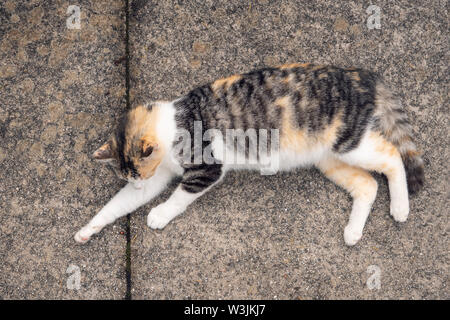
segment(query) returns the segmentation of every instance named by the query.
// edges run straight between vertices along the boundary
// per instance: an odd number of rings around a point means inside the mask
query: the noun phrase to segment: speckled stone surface
[[[136,299],[204,298],[323,299],[327,298],[422,299],[449,299],[448,182],[448,74],[448,1],[377,1],[381,14],[381,29],[368,30],[367,3],[325,0],[315,1],[179,1],[131,0],[130,47],[131,99],[133,104],[154,99],[173,99],[197,86],[224,76],[287,62],[311,62],[363,67],[380,72],[401,96],[415,128],[417,143],[424,152],[427,184],[424,190],[411,200],[411,214],[406,224],[396,224],[389,215],[388,192],[385,179],[377,174],[379,193],[360,244],[351,248],[345,246],[342,235],[351,207],[350,197],[312,168],[268,177],[249,172],[230,173],[221,184],[205,195],[162,231],[152,231],[146,225],[146,216],[151,207],[167,198],[170,190],[132,216],[131,242],[132,278],[132,296]],[[0,299],[119,299],[125,297],[125,218],[121,219],[83,246],[75,244],[73,236],[122,185],[107,169],[92,162],[89,155],[109,136],[116,117],[125,109],[125,68],[123,62],[114,63],[125,55],[125,30],[124,1],[84,1],[4,0],[0,7]],[[81,10],[81,30],[70,30],[66,28],[67,7],[77,3]],[[75,273],[66,271],[70,265],[79,266],[81,273],[81,289],[69,291],[66,280]],[[366,271],[374,264],[380,271],[380,289],[369,290],[365,282],[372,275]]]
[[[411,202],[411,214],[406,224],[395,223],[389,214],[389,198],[385,178],[376,176],[380,186],[377,199],[360,243],[351,249],[344,245],[343,232],[351,207],[350,197],[313,169],[262,177],[257,173],[241,172],[229,174],[222,183],[200,199],[162,231],[152,231],[146,225],[146,216],[151,207],[167,198],[168,192],[132,216],[132,261],[133,297],[140,299],[204,298],[289,299],[361,298],[366,299],[449,299],[448,182],[448,90],[449,74],[447,1],[375,1],[381,12],[381,29],[368,29],[366,22],[369,16],[366,10],[369,5],[351,1],[239,1],[136,1],[132,2],[130,28],[131,97],[134,104],[151,99],[173,99],[197,86],[224,76],[287,62],[309,62],[361,67],[380,72],[401,97],[415,129],[417,143],[424,152],[427,185]],[[372,264],[380,269],[380,289],[369,289],[365,282],[374,274],[367,270]],[[105,233],[100,242],[110,238]]]
[[[126,295],[125,262],[126,238],[119,233],[124,230],[124,218],[105,230],[102,235],[85,246],[77,245],[72,237],[121,186],[106,170],[92,161],[90,155],[108,135],[115,116],[125,110],[125,65],[115,65],[114,61],[125,54],[125,18],[123,1],[65,1],[7,0],[0,2],[0,242],[0,299],[121,299]],[[66,28],[67,8],[75,3],[81,8],[81,30]],[[67,288],[68,277],[76,277],[76,269],[67,269],[71,265],[78,266],[81,275],[80,290]]]

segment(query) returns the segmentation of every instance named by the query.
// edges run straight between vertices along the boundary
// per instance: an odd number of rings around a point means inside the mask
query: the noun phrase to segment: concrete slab
[[[377,71],[397,90],[406,106],[416,132],[417,143],[424,152],[427,184],[424,190],[411,200],[411,215],[406,224],[396,224],[389,215],[388,191],[385,180],[377,175],[380,186],[378,196],[361,241],[356,247],[345,247],[342,234],[351,208],[350,197],[313,169],[272,176],[243,172],[230,174],[222,184],[204,196],[162,231],[152,231],[146,225],[146,215],[151,207],[167,198],[168,192],[132,216],[132,257],[133,297],[141,299],[205,298],[288,299],[362,298],[387,299],[449,299],[448,246],[448,110],[447,33],[446,14],[441,1],[377,1],[381,16],[381,29],[368,29],[367,21],[373,12],[367,13],[368,4],[354,1],[200,1],[142,1],[133,1],[130,26],[132,99],[134,104],[151,99],[173,99],[197,86],[224,76],[288,62],[311,62],[362,67]],[[380,289],[374,288],[372,280],[380,274]],[[105,234],[100,238],[106,242],[109,235]]]
[[[115,65],[114,61],[125,54],[125,21],[123,1],[25,1],[7,0],[0,3],[0,166],[0,299],[121,299],[126,295],[125,262],[126,239],[124,233],[124,218],[108,229],[86,246],[78,246],[72,237],[120,187],[115,178],[90,159],[90,155],[110,133],[116,115],[125,110],[125,68],[123,64]],[[78,4],[81,16],[80,29],[68,29],[66,21],[74,12],[67,12],[69,5]],[[80,276],[80,290],[76,289],[78,271]],[[71,20],[70,27],[77,21]]]

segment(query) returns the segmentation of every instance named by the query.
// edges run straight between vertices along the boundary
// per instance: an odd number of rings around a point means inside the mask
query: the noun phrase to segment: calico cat
[[[270,143],[277,146],[271,155],[278,158],[278,170],[289,170],[297,167],[314,165],[328,178],[349,192],[353,198],[353,205],[348,224],[344,230],[344,240],[347,245],[355,245],[359,240],[377,192],[377,182],[367,171],[377,171],[387,176],[390,194],[390,213],[396,221],[403,222],[407,219],[409,211],[408,193],[415,193],[424,183],[423,162],[412,138],[412,130],[400,102],[376,73],[356,68],[348,69],[310,64],[289,64],[274,68],[267,68],[225,78],[197,88],[177,100],[170,102],[154,102],[131,109],[120,120],[114,135],[92,155],[94,159],[108,163],[119,177],[129,182],[92,220],[75,235],[76,242],[85,243],[105,226],[145,204],[162,192],[174,176],[182,176],[179,185],[167,201],[153,208],[148,215],[147,224],[154,229],[161,229],[182,212],[195,200],[220,181],[228,170],[243,168],[258,169],[264,157],[259,150],[250,152],[245,147],[249,145],[248,138],[243,145],[224,138],[227,130],[238,129],[242,132],[269,130],[276,139]],[[193,161],[197,149],[209,147],[215,162]],[[178,147],[181,131],[195,138],[183,144],[189,155],[183,157]],[[236,165],[235,158],[224,158],[223,152],[254,160],[252,165]],[[213,131],[212,137],[195,144],[196,126],[201,135]]]

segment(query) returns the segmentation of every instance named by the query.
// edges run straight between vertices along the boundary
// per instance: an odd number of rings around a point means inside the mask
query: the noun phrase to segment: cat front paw
[[[162,204],[152,209],[148,215],[147,220],[147,224],[150,228],[155,229],[163,229],[171,220],[174,213],[170,211],[174,209],[169,207]]]
[[[77,232],[74,237],[75,241],[81,244],[84,244],[90,240],[91,234],[89,234],[89,231],[85,228],[83,228]]]
[[[347,225],[344,230],[344,240],[346,244],[346,245],[351,246],[355,245],[361,238],[362,236],[362,232],[351,226]]]
[[[92,235],[98,232],[103,228],[99,226],[92,227],[88,225],[84,227],[77,232],[74,237],[75,241],[79,243],[84,244],[89,241]]]

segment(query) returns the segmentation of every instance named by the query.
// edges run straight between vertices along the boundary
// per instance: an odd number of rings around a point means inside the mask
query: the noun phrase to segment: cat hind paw
[[[400,222],[404,222],[407,220],[409,213],[409,203],[406,201],[403,202],[391,203],[390,209],[390,213],[393,217],[395,221]]]
[[[349,226],[347,226],[344,230],[344,240],[346,245],[351,246],[355,245],[361,238],[363,233]]]

